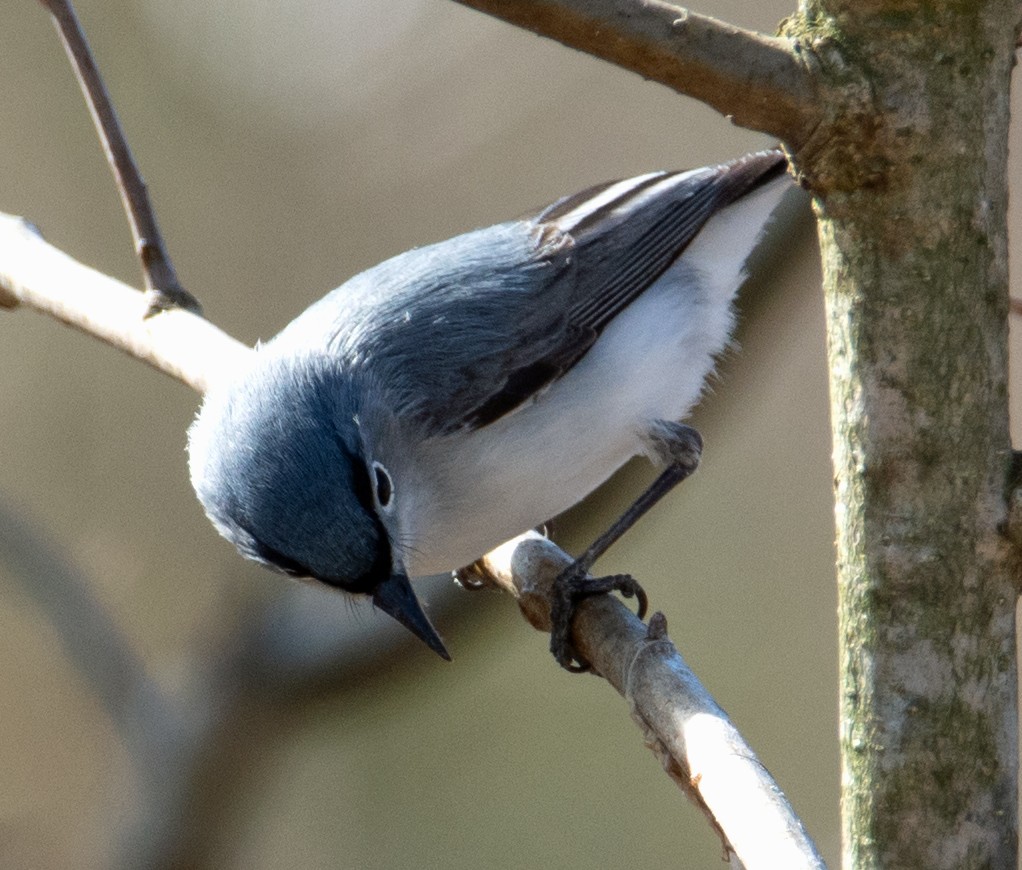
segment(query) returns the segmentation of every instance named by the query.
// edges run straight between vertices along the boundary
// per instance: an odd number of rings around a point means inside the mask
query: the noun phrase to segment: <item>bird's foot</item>
[[[638,602],[638,618],[643,619],[648,607],[648,599],[642,587],[630,574],[619,574],[594,578],[587,575],[587,566],[580,561],[576,561],[559,575],[555,581],[551,615],[551,636],[550,649],[558,663],[568,671],[582,673],[591,670],[591,664],[580,657],[571,640],[572,623],[579,601],[592,596],[617,591],[627,598],[635,597]]]

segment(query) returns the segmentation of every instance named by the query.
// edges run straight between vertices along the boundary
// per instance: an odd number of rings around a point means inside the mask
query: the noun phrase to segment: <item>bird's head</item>
[[[413,592],[405,569],[392,545],[386,522],[395,496],[393,482],[385,467],[368,456],[351,387],[336,366],[322,356],[272,353],[268,347],[254,353],[251,365],[210,390],[189,433],[189,463],[192,484],[212,524],[245,556],[290,576],[313,579],[347,592],[367,597],[447,660],[448,653]]]

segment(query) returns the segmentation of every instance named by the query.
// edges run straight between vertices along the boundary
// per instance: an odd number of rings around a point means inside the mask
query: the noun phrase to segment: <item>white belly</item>
[[[652,289],[614,320],[583,360],[532,403],[478,431],[434,440],[423,445],[416,460],[425,473],[421,492],[431,494],[412,508],[418,522],[401,524],[412,540],[406,563],[411,575],[434,573],[464,566],[514,535],[545,522],[583,499],[633,456],[643,452],[649,424],[656,419],[681,420],[698,399],[715,354],[725,345],[731,326],[730,306],[716,306],[721,310],[697,312],[672,285]],[[715,328],[706,330],[708,313]]]
[[[645,437],[653,420],[681,421],[698,400],[716,355],[726,348],[733,326],[732,301],[744,277],[744,264],[758,240],[766,220],[789,185],[786,180],[765,187],[713,217],[677,262],[611,323],[583,359],[536,400],[482,429],[420,444],[415,463],[422,478],[404,492],[401,527],[404,559],[411,575],[436,573],[465,566],[504,541],[565,511],[594,490],[630,458],[646,450]]]

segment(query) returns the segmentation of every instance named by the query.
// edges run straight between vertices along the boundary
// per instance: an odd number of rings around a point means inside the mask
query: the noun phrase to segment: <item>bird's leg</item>
[[[597,559],[670,490],[697,469],[702,449],[702,440],[697,430],[684,424],[658,420],[647,436],[650,452],[667,466],[656,479],[614,523],[590,545],[555,581],[551,617],[551,651],[558,662],[568,671],[583,672],[590,670],[590,665],[580,659],[571,642],[571,627],[576,607],[581,599],[616,590],[626,597],[637,597],[639,619],[644,617],[648,603],[646,594],[638,582],[628,574],[592,578],[586,575]]]

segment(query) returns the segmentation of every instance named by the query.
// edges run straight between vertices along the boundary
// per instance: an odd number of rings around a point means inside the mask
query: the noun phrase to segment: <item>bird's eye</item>
[[[372,464],[372,479],[377,503],[383,510],[389,510],[392,505],[394,490],[392,478],[387,470],[381,463],[374,461]]]

